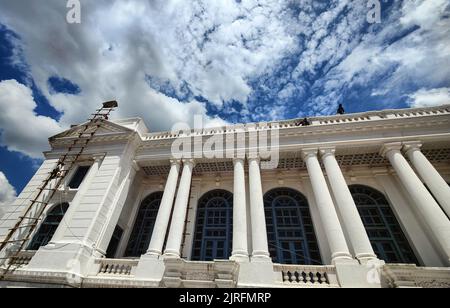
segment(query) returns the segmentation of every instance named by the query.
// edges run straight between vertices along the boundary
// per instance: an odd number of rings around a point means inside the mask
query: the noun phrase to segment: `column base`
[[[143,255],[140,259],[137,267],[135,271],[135,278],[137,279],[148,280],[153,281],[159,284],[162,280],[164,275],[165,270],[165,266],[164,261],[158,258],[155,258],[155,255]]]
[[[352,257],[351,254],[350,254],[346,252],[341,252],[339,253],[334,253],[332,256],[332,263],[333,265],[345,263],[348,264],[359,264],[359,262]]]
[[[237,253],[233,253],[229,260],[234,261],[240,263],[245,262],[249,262],[250,260],[248,255],[244,253],[240,253],[236,252]]]
[[[256,262],[255,263],[252,257],[252,262],[240,263],[239,266],[238,287],[245,288],[249,287],[250,288],[260,287],[265,288],[270,288],[274,286],[275,278],[275,274],[273,268],[273,264],[270,259],[263,259]]]
[[[380,261],[376,255],[374,254],[369,253],[365,254],[358,254],[357,253],[356,258],[360,263],[361,264],[367,264],[371,262],[373,262]]]
[[[166,250],[163,255],[163,259],[180,259],[181,257],[179,252],[178,251],[170,250]]]
[[[160,251],[152,250],[148,250],[145,255],[147,257],[145,258],[160,259],[162,255],[162,252]]]
[[[272,260],[269,253],[264,251],[254,251],[252,255],[250,259],[251,259],[251,262],[268,262],[272,263]]]
[[[27,269],[31,270],[52,272],[57,273],[65,273],[67,278],[67,283],[72,286],[78,286],[82,283],[82,278],[98,272],[98,269],[95,260],[102,257],[96,250],[81,243],[61,243],[51,243],[39,249],[28,265]]]
[[[381,264],[371,264],[369,263],[366,265],[347,263],[339,263],[335,265],[336,267],[336,271],[337,277],[339,284],[342,288],[381,288],[380,268]]]

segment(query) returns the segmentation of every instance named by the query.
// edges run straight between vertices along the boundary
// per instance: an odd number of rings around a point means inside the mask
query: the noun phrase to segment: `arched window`
[[[372,188],[360,185],[354,185],[349,187],[365,227],[374,250],[378,257],[388,263],[400,263],[419,264],[402,230],[399,223],[394,214],[387,200],[383,194]]]
[[[53,207],[47,214],[45,219],[34,236],[27,250],[38,250],[42,246],[47,245],[51,240],[55,233],[67,210],[70,204],[67,203],[62,203]]]
[[[163,192],[155,192],[147,197],[143,200],[139,209],[137,216],[127,247],[125,254],[125,257],[139,257],[144,254],[145,254],[149,246],[154,226],[156,219],[163,194]]]
[[[266,193],[264,197],[264,202],[266,219],[270,253],[273,261],[277,263],[288,264],[322,265],[322,263],[319,249],[311,217],[307,200],[302,194],[292,189],[286,188],[277,188]]]
[[[192,256],[192,260],[211,261],[215,259],[227,259],[231,256],[232,223],[233,193],[223,190],[215,190],[207,193],[199,200],[198,204],[193,247]]]

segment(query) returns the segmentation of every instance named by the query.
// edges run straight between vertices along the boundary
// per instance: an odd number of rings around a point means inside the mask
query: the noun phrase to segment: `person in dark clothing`
[[[340,114],[341,115],[345,114],[345,110],[342,104],[339,104],[338,111],[337,109],[337,114]]]
[[[302,126],[307,126],[311,125],[310,121],[306,118],[304,118],[300,124]]]

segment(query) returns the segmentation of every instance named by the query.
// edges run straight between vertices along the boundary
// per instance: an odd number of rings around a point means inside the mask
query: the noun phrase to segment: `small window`
[[[71,180],[69,184],[69,188],[74,189],[78,189],[83,181],[88,172],[90,168],[90,166],[79,166],[76,171]]]

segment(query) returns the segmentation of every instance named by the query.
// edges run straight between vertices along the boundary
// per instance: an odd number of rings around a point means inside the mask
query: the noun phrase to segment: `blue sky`
[[[81,1],[81,24],[69,24],[66,19],[67,9],[64,0],[0,0],[0,204],[7,202],[23,189],[41,162],[42,152],[48,148],[47,138],[87,118],[88,114],[104,100],[117,99],[121,105],[114,117],[142,117],[152,131],[168,130],[177,122],[192,122],[194,113],[203,115],[207,126],[214,126],[242,122],[276,120],[306,116],[334,114],[339,103],[343,103],[349,112],[438,105],[450,102],[450,8],[448,0],[381,1],[381,24],[372,24],[367,21],[368,1],[324,0],[215,0]]]

